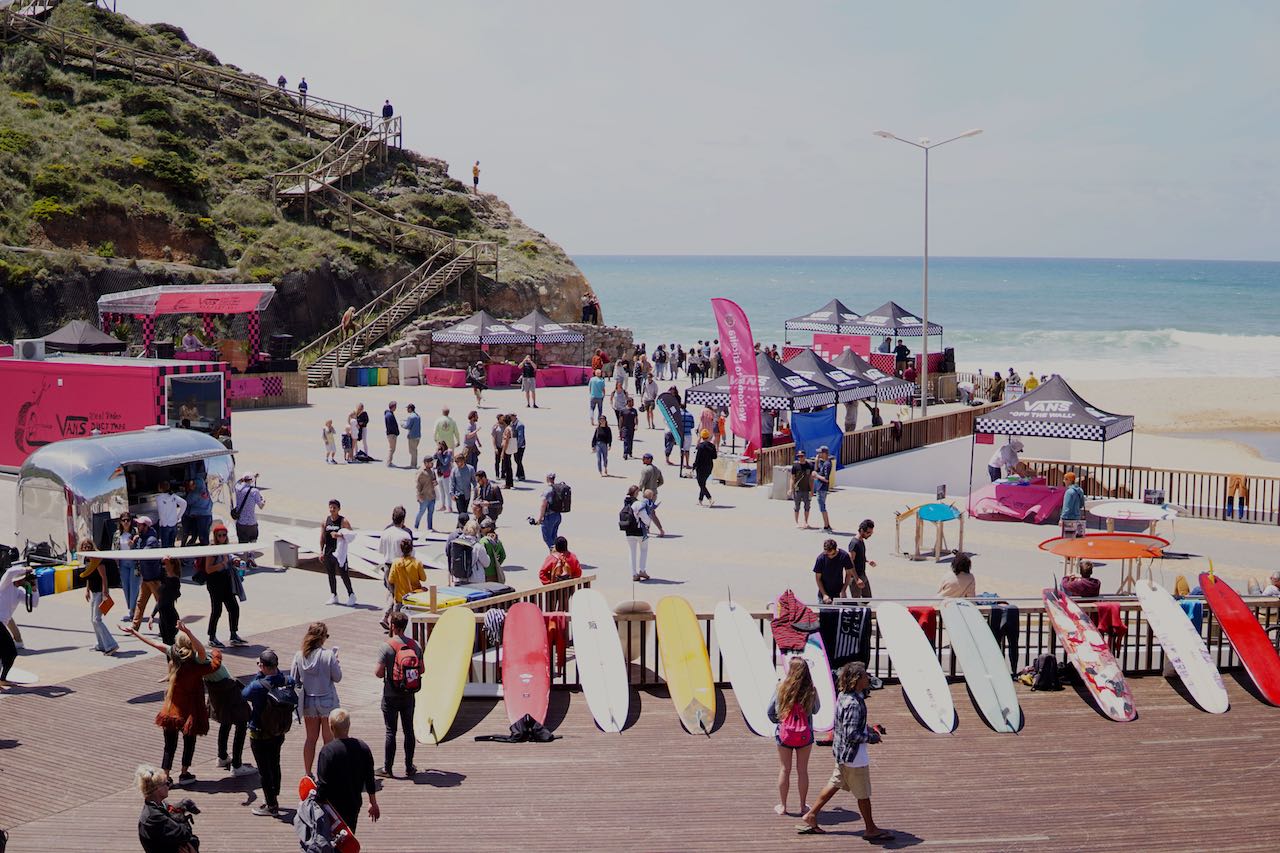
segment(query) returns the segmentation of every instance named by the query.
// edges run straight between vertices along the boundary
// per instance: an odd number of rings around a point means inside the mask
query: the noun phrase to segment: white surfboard
[[[1135,583],[1135,590],[1148,624],[1163,648],[1166,656],[1197,703],[1206,711],[1217,714],[1226,712],[1229,707],[1229,699],[1222,679],[1203,640],[1190,619],[1169,592],[1149,579]]]
[[[949,641],[978,709],[996,732],[1016,733],[1021,726],[1022,716],[1007,660],[978,607],[970,601],[953,599],[943,603],[940,608]]]
[[[953,730],[956,716],[953,700],[940,664],[933,649],[918,623],[905,606],[894,602],[886,602],[875,607],[876,620],[890,657],[905,692],[920,719],[930,730],[940,734],[949,734]]]
[[[813,720],[814,731],[821,741],[826,739],[821,736],[829,733],[834,729],[836,697],[832,673],[823,642],[818,632],[810,634],[803,650],[799,654],[809,666],[811,676],[818,694],[820,706]],[[797,653],[780,654],[778,663],[777,680],[784,678],[791,658]]]
[[[593,589],[581,588],[574,593],[569,602],[574,651],[578,675],[591,713],[602,731],[620,734],[628,718],[630,699],[628,671],[613,614],[602,594]]]
[[[243,555],[260,556],[263,552],[259,543],[230,543],[222,545],[161,547],[149,549],[91,550],[77,552],[77,556],[82,560],[89,558],[108,560],[137,560],[141,559],[156,560],[168,558],[175,559],[194,559],[209,556]]]
[[[38,681],[38,676],[28,671],[13,667],[8,673],[5,679],[9,684],[21,686],[35,685]]]
[[[772,664],[770,649],[755,620],[746,609],[732,602],[722,601],[715,608],[714,621],[719,650],[739,707],[750,729],[759,736],[768,737],[774,734],[776,725],[769,720],[767,710],[776,690],[777,672]]]

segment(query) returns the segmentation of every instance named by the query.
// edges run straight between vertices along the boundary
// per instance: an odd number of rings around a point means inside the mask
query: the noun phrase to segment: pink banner
[[[157,315],[181,313],[206,313],[223,314],[244,313],[256,311],[263,294],[255,291],[221,291],[214,287],[200,288],[198,292],[162,293],[157,299],[156,306],[153,313]]]
[[[761,447],[761,405],[754,344],[748,319],[740,307],[731,300],[716,298],[711,300],[721,342],[721,349],[730,386],[729,424],[734,433],[746,440],[748,455]]]
[[[866,358],[870,353],[870,337],[861,335],[849,335],[822,333],[813,333],[813,348],[815,353],[824,360],[831,361],[842,353],[844,349],[848,348],[861,357]]]

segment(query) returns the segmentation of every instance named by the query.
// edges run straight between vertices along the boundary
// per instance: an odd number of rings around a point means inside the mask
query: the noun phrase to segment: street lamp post
[[[982,134],[982,129],[972,129],[956,136],[934,143],[925,137],[916,142],[905,139],[885,130],[876,130],[874,136],[899,141],[924,151],[924,230],[923,253],[923,315],[922,338],[923,346],[921,376],[921,389],[922,417],[927,416],[929,367],[928,360],[929,317],[928,310],[928,210],[929,150],[957,140]]]

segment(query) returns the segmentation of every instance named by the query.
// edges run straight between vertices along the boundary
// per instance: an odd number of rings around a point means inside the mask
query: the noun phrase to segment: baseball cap
[[[653,453],[647,452],[642,455],[642,460],[651,460],[654,458]]]

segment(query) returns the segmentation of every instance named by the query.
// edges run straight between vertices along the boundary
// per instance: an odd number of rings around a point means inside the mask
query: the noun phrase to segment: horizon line
[[[628,257],[659,258],[819,258],[842,259],[898,259],[921,260],[921,255],[896,255],[812,253],[791,254],[787,253],[695,253],[641,252],[628,253],[616,252],[567,252],[570,257],[624,258]],[[1280,264],[1280,259],[1168,257],[1160,258],[1091,256],[965,255],[930,255],[930,261],[943,260],[1051,260],[1168,262],[1245,263]]]

